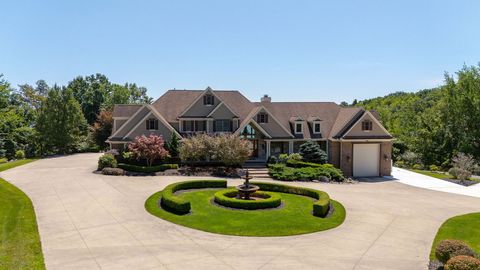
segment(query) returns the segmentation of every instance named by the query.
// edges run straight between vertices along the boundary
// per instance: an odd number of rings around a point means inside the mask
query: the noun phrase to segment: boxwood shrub
[[[253,183],[254,184],[260,187],[260,191],[269,191],[276,192],[287,193],[305,196],[313,198],[317,200],[313,204],[313,215],[321,217],[325,217],[329,211],[330,203],[330,199],[329,194],[325,192],[307,188],[300,187],[296,187],[272,183],[258,182]]]
[[[445,239],[440,242],[437,246],[435,250],[435,255],[438,260],[443,263],[447,263],[447,261],[456,256],[462,255],[471,256],[475,256],[475,252],[464,242],[459,240],[449,239]]]
[[[170,169],[178,169],[178,164],[164,164],[147,167],[148,166],[141,166],[123,163],[119,163],[117,166],[122,169],[132,172],[151,173],[159,172],[164,171]]]
[[[283,164],[273,164],[269,165],[269,172],[272,178],[279,180],[287,181],[306,180],[314,180],[323,177],[336,181],[340,181],[344,180],[343,172],[330,164],[320,164],[297,161],[288,161],[287,165]]]
[[[239,192],[235,189],[227,189],[218,191],[214,195],[214,201],[219,204],[223,206],[234,208],[249,210],[273,208],[280,206],[281,202],[281,198],[278,194],[270,192],[259,191],[255,192],[255,195],[264,199],[260,200],[244,200],[236,198]]]
[[[190,202],[182,198],[175,195],[174,193],[181,190],[195,189],[208,188],[227,188],[227,181],[223,180],[202,180],[200,181],[190,181],[180,182],[168,185],[162,192],[161,199],[161,204],[167,209],[179,214],[186,214],[190,212],[191,207]]]

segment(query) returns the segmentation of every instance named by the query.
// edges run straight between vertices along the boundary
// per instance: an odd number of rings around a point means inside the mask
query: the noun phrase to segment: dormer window
[[[146,130],[158,130],[158,120],[156,119],[148,119],[146,122]]]
[[[367,120],[366,120],[362,122],[362,131],[371,131],[373,127],[372,122],[373,121]]]
[[[303,123],[301,122],[295,122],[295,134],[302,134],[303,132]]]
[[[214,96],[210,94],[207,94],[203,96],[203,101],[204,105],[210,106],[214,105]]]
[[[260,123],[268,123],[268,114],[264,113],[261,113],[257,115],[257,122]]]
[[[313,133],[316,134],[320,134],[321,132],[321,128],[320,121],[317,121],[313,122]]]

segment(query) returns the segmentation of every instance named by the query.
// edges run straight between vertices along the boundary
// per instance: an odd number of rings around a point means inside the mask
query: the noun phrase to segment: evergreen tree
[[[327,162],[327,156],[326,152],[321,149],[319,144],[313,141],[307,141],[301,145],[299,149],[299,153],[301,154],[303,159],[308,162],[312,162],[321,163],[323,164]]]

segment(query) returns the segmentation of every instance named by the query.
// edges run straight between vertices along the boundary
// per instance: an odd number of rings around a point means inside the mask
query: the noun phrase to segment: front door
[[[252,139],[254,140],[248,140],[249,142],[250,153],[250,157],[251,159],[258,158],[258,140],[256,139]]]

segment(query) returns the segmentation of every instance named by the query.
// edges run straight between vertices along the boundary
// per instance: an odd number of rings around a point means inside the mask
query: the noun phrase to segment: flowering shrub
[[[129,144],[128,148],[130,152],[132,152],[136,159],[145,159],[147,163],[147,166],[151,166],[155,160],[159,159],[163,159],[169,156],[169,152],[163,147],[165,143],[162,137],[152,134],[151,133],[148,137],[144,135],[135,138],[133,142]]]
[[[461,256],[456,256],[452,258],[446,263],[445,268],[447,270],[476,270],[480,269],[480,259],[475,258],[470,256],[460,255]]]

